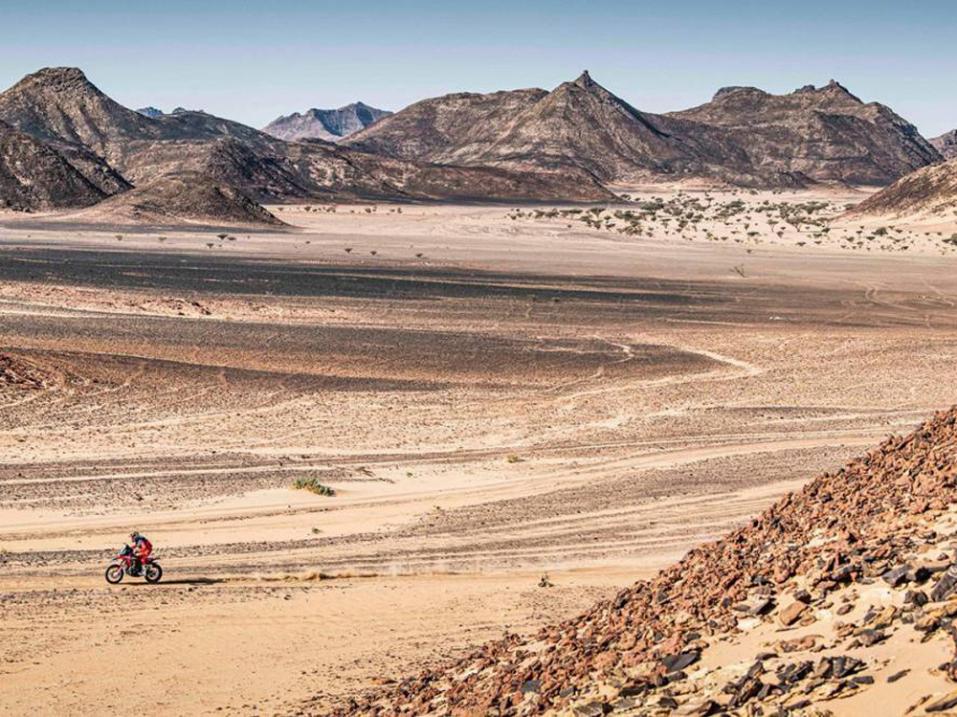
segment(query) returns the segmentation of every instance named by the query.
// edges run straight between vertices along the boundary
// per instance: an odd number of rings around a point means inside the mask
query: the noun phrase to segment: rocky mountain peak
[[[586,68],[574,82],[574,84],[585,89],[589,89],[598,85],[592,78],[588,70]]]
[[[96,89],[89,81],[84,72],[78,68],[72,67],[47,67],[24,77],[16,86],[21,88],[41,86],[59,89],[70,88]]]
[[[833,79],[831,79],[826,86],[821,89],[821,92],[837,95],[843,95],[859,103],[862,101],[847,89],[844,85]]]
[[[741,94],[742,95],[746,94],[765,95],[768,94],[760,89],[752,86],[727,86],[719,89],[713,96],[712,101],[715,101],[725,97]]]

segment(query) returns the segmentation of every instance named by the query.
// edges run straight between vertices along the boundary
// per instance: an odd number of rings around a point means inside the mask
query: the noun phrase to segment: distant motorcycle
[[[148,583],[155,584],[161,580],[163,572],[162,568],[152,555],[147,557],[143,566],[139,567],[133,553],[133,549],[127,544],[113,559],[105,570],[105,580],[111,584],[120,584],[125,574],[134,577],[143,577]]]

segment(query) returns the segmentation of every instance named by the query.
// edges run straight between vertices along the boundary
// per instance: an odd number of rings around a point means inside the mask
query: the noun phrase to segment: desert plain
[[[144,706],[155,714],[320,714],[358,693],[445,661],[506,630],[521,633],[574,614],[745,521],[782,495],[955,400],[957,261],[952,220],[894,226],[835,218],[827,231],[778,229],[762,206],[815,206],[835,217],[867,195],[851,190],[761,193],[655,187],[629,190],[632,202],[608,206],[582,222],[595,206],[422,204],[289,205],[270,208],[289,229],[106,225],[61,214],[0,215],[0,702],[13,714],[126,714]],[[104,567],[132,528],[149,535],[166,575],[156,587],[129,578],[116,588],[103,581]],[[659,211],[636,235],[619,215],[645,203],[696,202],[716,207],[691,227]],[[331,497],[293,488],[298,479],[313,479],[335,492]]]

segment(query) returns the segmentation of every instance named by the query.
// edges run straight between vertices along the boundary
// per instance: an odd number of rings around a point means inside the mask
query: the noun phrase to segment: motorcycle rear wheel
[[[152,584],[158,583],[161,580],[163,572],[161,566],[157,563],[151,563],[145,567],[143,574],[146,581]]]
[[[124,568],[120,565],[113,564],[108,566],[105,572],[105,579],[110,584],[117,584],[122,581],[124,574]]]

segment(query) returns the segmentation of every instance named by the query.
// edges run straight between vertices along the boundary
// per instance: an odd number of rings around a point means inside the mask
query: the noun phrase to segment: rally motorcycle
[[[138,565],[131,546],[127,544],[111,561],[105,572],[105,580],[111,584],[119,584],[123,579],[124,575],[129,575],[133,577],[143,577],[147,583],[154,584],[161,580],[163,572],[162,568],[152,555],[147,557],[142,566]]]

